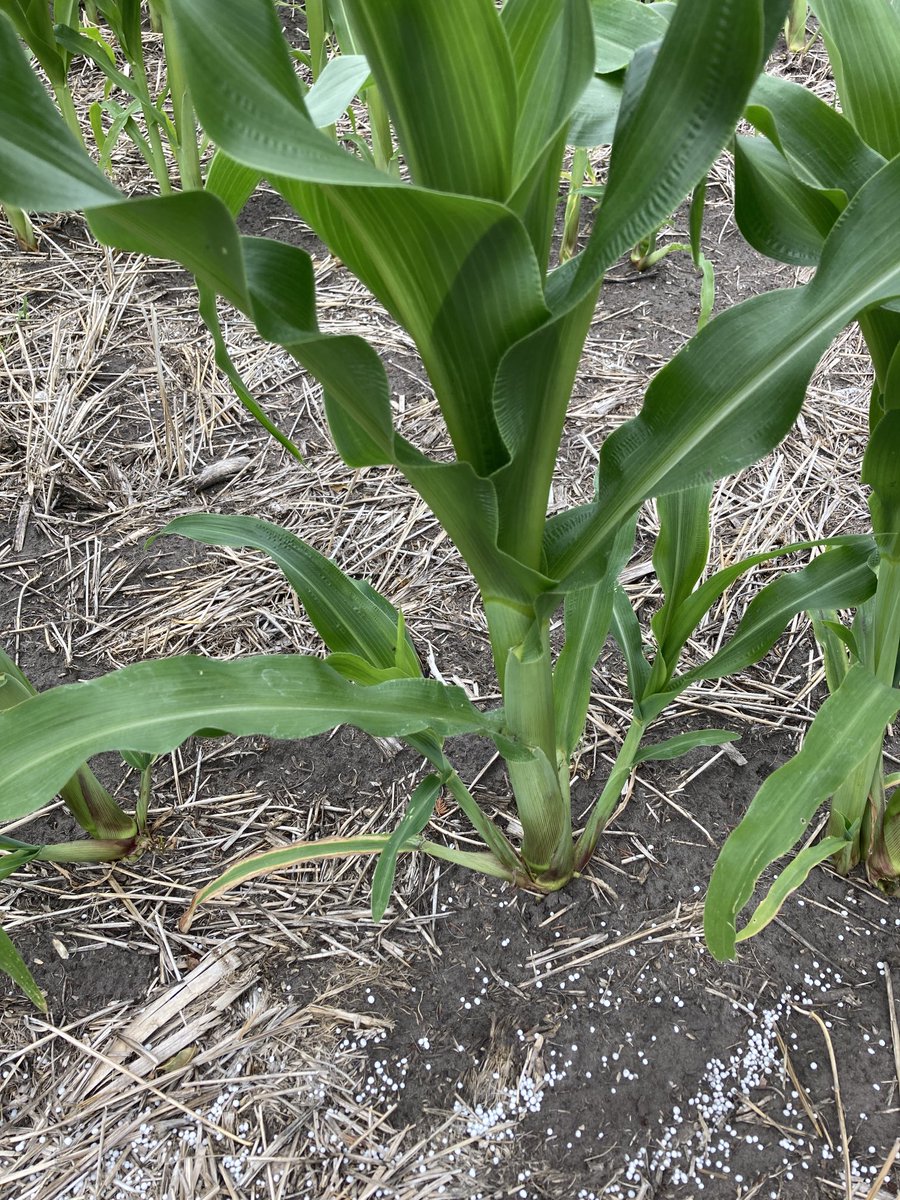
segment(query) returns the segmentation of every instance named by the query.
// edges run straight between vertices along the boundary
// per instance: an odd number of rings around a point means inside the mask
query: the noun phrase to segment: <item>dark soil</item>
[[[348,1033],[369,1059],[357,1100],[390,1113],[393,1126],[421,1128],[456,1103],[469,1135],[485,1147],[479,1196],[690,1197],[772,1196],[801,1199],[832,1196],[840,1173],[840,1132],[828,1054],[821,1030],[806,1014],[814,1010],[826,1023],[833,1043],[855,1175],[875,1175],[897,1133],[898,1098],[882,964],[899,969],[897,911],[860,881],[818,870],[773,926],[741,948],[737,963],[715,963],[701,941],[700,906],[717,852],[690,821],[639,784],[628,808],[604,840],[587,876],[560,894],[541,899],[453,871],[434,924],[439,958],[410,943],[399,989],[368,986],[346,994],[350,1009],[389,1016],[395,1026],[384,1039]],[[677,799],[720,845],[765,776],[790,752],[783,736],[751,736],[740,744],[746,764],[722,756]],[[288,959],[271,965],[274,981],[307,995],[310,985],[308,968]],[[645,778],[667,795],[687,772],[683,765],[659,764]],[[779,1035],[819,1124],[814,1125],[785,1066]],[[511,1143],[507,1123],[528,1111]],[[522,1073],[529,1055],[538,1059],[533,1073]],[[596,790],[596,781],[585,781],[583,800]],[[686,760],[694,770],[707,749]]]

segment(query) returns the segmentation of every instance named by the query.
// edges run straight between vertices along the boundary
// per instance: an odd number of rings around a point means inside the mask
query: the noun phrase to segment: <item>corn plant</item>
[[[194,104],[207,134],[239,174],[265,176],[414,339],[432,384],[453,450],[452,461],[431,459],[393,427],[387,376],[375,350],[358,336],[324,334],[317,326],[312,261],[297,247],[238,235],[230,208],[209,190],[126,200],[86,161],[26,66],[9,28],[0,21],[0,200],[41,209],[83,208],[95,235],[110,246],[177,259],[193,273],[218,360],[247,404],[253,404],[228,355],[216,313],[218,297],[231,303],[323,383],[325,412],[336,446],[350,467],[398,470],[427,503],[470,568],[481,597],[503,705],[484,711],[459,688],[425,676],[404,619],[388,598],[346,575],[302,540],[263,521],[210,515],[180,517],[163,531],[217,544],[251,546],[272,556],[296,590],[327,647],[327,656],[265,655],[225,662],[191,655],[139,663],[90,681],[28,696],[1,714],[0,818],[14,820],[36,810],[92,755],[116,746],[149,756],[167,753],[195,733],[305,737],[349,723],[372,735],[402,737],[431,767],[393,832],[299,843],[243,860],[197,894],[196,904],[261,873],[336,855],[377,855],[372,914],[379,918],[389,901],[397,855],[416,851],[540,892],[556,891],[585,869],[634,763],[729,737],[724,731],[700,731],[644,746],[645,731],[685,686],[756,662],[799,610],[860,604],[875,589],[870,540],[848,539],[763,591],[710,662],[679,671],[680,656],[692,632],[731,581],[772,551],[722,569],[699,585],[707,559],[711,484],[768,452],[792,426],[817,360],[832,337],[862,308],[900,294],[900,231],[883,223],[897,200],[898,171],[874,177],[834,226],[814,282],[750,301],[715,319],[653,379],[641,412],[603,443],[593,501],[548,517],[548,501],[573,380],[605,272],[697,185],[731,135],[786,12],[784,0],[681,0],[660,43],[637,51],[626,76],[603,200],[585,249],[561,267],[549,263],[558,185],[570,118],[595,72],[591,6],[583,0],[464,0],[448,7],[415,0],[348,0],[347,7],[397,134],[408,181],[346,151],[314,127],[270,0],[167,0]],[[634,716],[614,766],[582,828],[573,830],[568,774],[590,702],[593,671],[610,630],[626,657]],[[450,762],[444,739],[461,732],[482,735],[503,755],[524,834],[516,845],[489,819]],[[631,550],[638,511],[655,495],[661,527],[653,558],[666,601],[644,635],[617,578]],[[482,851],[461,851],[425,837],[440,788],[447,787],[485,845]],[[555,657],[550,648],[550,620],[561,608],[565,644]]]
[[[900,887],[900,793],[896,776],[885,776],[882,747],[886,727],[900,709],[900,406],[900,306],[884,294],[861,305],[856,316],[873,362],[874,380],[869,410],[869,439],[862,465],[862,482],[868,486],[877,588],[856,610],[852,625],[842,624],[836,611],[815,611],[814,629],[823,648],[829,696],[815,717],[799,753],[764,782],[741,823],[726,842],[714,872],[707,902],[706,929],[710,945],[720,957],[734,953],[736,916],[749,899],[761,872],[803,839],[818,807],[831,800],[827,837],[795,854],[737,938],[744,939],[765,926],[815,865],[829,858],[841,874],[862,861],[871,882],[890,892]],[[819,277],[831,261],[834,238],[850,214],[900,171],[900,9],[884,0],[816,0],[812,7],[825,38],[841,104],[842,114],[799,86],[778,78],[760,78],[746,113],[759,135],[737,138],[735,149],[736,215],[743,234],[756,249],[781,262],[818,267]],[[897,269],[885,224],[867,251],[873,270],[885,277]]]

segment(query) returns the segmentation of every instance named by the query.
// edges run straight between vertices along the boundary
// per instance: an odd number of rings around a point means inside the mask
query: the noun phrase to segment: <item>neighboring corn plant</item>
[[[860,604],[875,589],[870,542],[853,538],[764,589],[711,661],[679,674],[678,661],[692,632],[731,581],[769,552],[721,570],[698,587],[708,550],[712,481],[762,457],[791,429],[816,362],[830,341],[860,309],[900,294],[900,231],[885,221],[897,203],[899,171],[880,173],[851,203],[829,237],[818,275],[809,285],[756,298],[715,319],[652,381],[641,413],[610,436],[602,447],[594,501],[547,518],[547,506],[572,385],[605,270],[666,218],[728,141],[786,13],[786,0],[681,0],[661,44],[638,51],[626,78],[603,202],[584,251],[559,268],[548,264],[569,118],[594,74],[591,8],[583,0],[471,0],[440,6],[418,0],[348,0],[358,36],[389,111],[411,183],[342,150],[312,124],[270,0],[168,0],[194,102],[205,130],[239,172],[266,176],[414,339],[431,380],[455,457],[431,459],[393,428],[388,380],[376,352],[362,338],[319,331],[311,259],[296,247],[239,235],[228,207],[208,191],[125,201],[84,157],[26,66],[8,26],[0,24],[0,200],[41,209],[83,208],[98,239],[122,249],[176,258],[194,273],[219,362],[249,404],[218,325],[217,296],[235,306],[322,382],[328,424],[342,457],[352,468],[394,467],[424,499],[470,568],[483,603],[503,707],[483,712],[458,687],[425,678],[401,614],[369,585],[349,578],[300,539],[263,521],[207,515],[180,518],[165,530],[213,543],[257,547],[279,563],[329,649],[328,658],[278,654],[225,662],[193,656],[136,664],[97,679],[29,696],[0,715],[0,817],[14,821],[36,810],[93,754],[118,746],[147,755],[163,755],[197,732],[303,737],[350,723],[373,735],[403,737],[432,766],[394,832],[300,843],[242,861],[197,895],[195,904],[262,872],[342,854],[377,854],[372,913],[378,918],[388,904],[398,852],[419,851],[543,893],[560,889],[587,864],[634,763],[730,736],[705,730],[642,748],[646,729],[688,683],[738,669],[764,655],[796,611]],[[595,666],[610,629],[626,654],[634,720],[604,788],[580,831],[572,831],[569,762],[583,732]],[[474,732],[491,740],[505,759],[524,835],[517,846],[484,814],[447,757],[445,737]],[[652,662],[618,577],[631,549],[638,510],[656,495],[661,527],[653,558],[666,601],[652,621]],[[424,837],[440,788],[447,787],[485,844],[482,851],[462,851]],[[550,617],[563,607],[564,645],[555,659],[550,647]]]
[[[883,293],[858,306],[858,322],[873,362],[874,380],[869,411],[869,440],[862,464],[877,552],[873,557],[878,585],[847,627],[835,611],[815,613],[814,628],[824,651],[829,696],[813,721],[799,753],[764,782],[742,822],[726,841],[713,876],[707,903],[706,926],[710,947],[722,958],[734,952],[736,916],[749,899],[762,871],[805,838],[816,810],[830,798],[828,837],[796,854],[736,939],[750,937],[776,915],[785,898],[827,857],[842,874],[861,861],[871,881],[889,892],[900,887],[900,793],[897,776],[885,776],[883,754],[884,731],[900,709],[900,416],[900,305]],[[819,276],[835,262],[833,246],[841,228],[900,172],[900,9],[885,0],[815,0],[811,7],[821,27],[833,67],[842,114],[800,86],[777,78],[760,78],[746,113],[760,135],[738,137],[735,150],[736,216],[744,236],[756,249],[781,262],[818,268]],[[890,277],[898,265],[890,230],[898,228],[900,193],[865,253],[874,276]],[[800,320],[795,325],[797,339],[807,336]],[[861,264],[844,259],[848,271]]]

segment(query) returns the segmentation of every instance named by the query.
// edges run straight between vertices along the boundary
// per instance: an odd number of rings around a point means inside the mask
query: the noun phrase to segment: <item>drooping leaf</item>
[[[803,837],[817,808],[879,744],[886,726],[900,710],[900,692],[884,685],[859,663],[851,668],[838,690],[826,699],[815,717],[799,753],[766,779],[740,824],[726,840],[714,869],[706,901],[704,920],[707,944],[716,958],[722,960],[734,957],[736,916],[748,901],[763,870],[791,849]]]
[[[569,144],[576,147],[592,148],[596,146],[612,144],[622,96],[623,80],[617,75],[605,77],[596,77],[589,82],[574,109],[568,135]]]
[[[617,585],[614,592],[611,631],[626,661],[629,691],[634,701],[636,710],[640,709],[640,702],[650,678],[651,668],[644,654],[640,624],[629,599],[621,585]]]
[[[692,731],[676,735],[661,742],[644,746],[634,755],[633,764],[647,761],[672,760],[682,756],[701,746],[717,746],[732,742],[740,739],[740,734],[733,731],[712,728]]]
[[[398,855],[409,842],[422,832],[432,815],[442,784],[439,776],[432,774],[421,781],[414,790],[403,818],[388,839],[378,858],[372,884],[372,917],[375,922],[380,921],[388,905],[393,888]]]
[[[841,191],[816,189],[798,180],[780,153],[767,139],[755,137],[738,137],[735,142],[735,216],[743,237],[759,252],[778,261],[799,265],[813,265],[818,263],[826,238],[846,203],[846,195]]]
[[[698,0],[677,7],[658,51],[645,46],[634,57],[627,74],[602,206],[585,251],[581,254],[575,287],[589,289],[617,258],[663,222],[705,173],[733,131],[761,65],[768,28],[761,5],[753,0]],[[697,36],[702,31],[716,31],[712,36]]]
[[[0,970],[8,976],[26,995],[31,1002],[43,1013],[48,1012],[46,1000],[21,956],[16,949],[6,933],[0,927]]]
[[[801,407],[809,377],[829,341],[861,310],[900,294],[900,226],[892,218],[900,185],[900,156],[877,173],[856,195],[834,226],[822,252],[819,270],[810,285],[763,294],[731,309],[712,321],[651,381],[641,413],[606,439],[601,454],[600,485],[596,503],[561,514],[549,523],[546,544],[549,572],[570,586],[603,569],[603,549],[619,525],[644,499],[722,476],[760,458],[786,434]]]
[[[813,868],[840,851],[846,844],[846,839],[836,836],[830,836],[798,853],[778,875],[764,898],[754,911],[747,923],[736,935],[735,942],[740,942],[754,936],[769,924],[779,913],[786,899],[804,883]]]
[[[885,162],[885,158],[864,141],[847,118],[817,96],[808,88],[777,76],[762,74],[753,87],[745,117],[778,148],[801,181],[815,189],[839,189],[851,198]]]
[[[13,28],[6,16],[0,11],[0,78],[4,82],[0,91],[0,202],[32,211],[59,211],[105,203],[119,198],[117,192],[90,160],[73,134],[69,131],[25,57]]]
[[[303,603],[311,621],[330,650],[337,653],[355,655],[376,668],[391,669],[399,667],[410,678],[421,678],[421,668],[410,639],[404,634],[398,646],[398,634],[401,624],[401,614],[374,590],[352,579],[307,543],[279,526],[257,518],[200,513],[176,518],[158,535],[179,534],[210,545],[254,548],[265,552],[277,563]]]
[[[295,843],[244,858],[195,893],[188,908],[179,920],[179,927],[183,933],[190,928],[198,906],[236,886],[271,873],[290,869],[303,863],[354,855],[381,854],[390,840],[389,835],[361,835],[348,837],[323,838],[313,842]],[[404,850],[415,850],[415,844],[411,843],[399,849]]]
[[[597,74],[605,74],[622,69],[630,63],[636,51],[644,45],[661,40],[668,28],[668,20],[654,6],[641,3],[637,0],[591,0],[596,54],[595,67]]]
[[[297,655],[272,655],[226,662],[189,656],[140,663],[86,682],[53,688],[0,715],[0,740],[4,747],[4,769],[0,785],[0,820],[11,820],[33,811],[53,795],[80,764],[96,753],[121,746],[156,755],[169,752],[197,731],[211,729],[238,735],[261,734],[281,739],[306,737],[349,723],[375,736],[397,736],[430,729],[439,736],[478,731],[488,734],[499,729],[498,716],[479,713],[459,688],[424,679],[391,681],[372,687],[357,687],[320,660]]]
[[[876,577],[870,565],[867,547],[864,543],[861,547],[843,546],[828,550],[799,571],[781,575],[759,592],[749,605],[735,632],[711,659],[678,678],[678,682],[717,678],[732,674],[759,660],[774,644],[794,615],[812,609],[854,607],[875,593]]]

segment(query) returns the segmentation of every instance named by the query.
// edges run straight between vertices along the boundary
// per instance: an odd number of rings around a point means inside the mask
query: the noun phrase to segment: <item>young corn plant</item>
[[[297,591],[328,649],[328,656],[270,655],[223,662],[191,655],[144,663],[24,699],[0,715],[0,819],[16,820],[39,808],[92,755],[116,746],[148,756],[166,754],[194,733],[306,737],[350,722],[369,734],[403,738],[431,766],[393,832],[299,843],[243,860],[197,894],[193,906],[257,874],[339,854],[376,855],[372,913],[379,918],[389,900],[397,854],[418,851],[542,893],[563,888],[588,862],[630,771],[642,757],[669,757],[728,734],[709,730],[642,747],[645,731],[685,685],[737,669],[764,654],[796,611],[860,604],[875,589],[870,541],[849,538],[755,598],[734,634],[708,664],[678,672],[690,634],[731,581],[773,550],[719,571],[697,587],[706,563],[713,480],[757,460],[785,436],[800,409],[809,377],[826,345],[860,309],[900,294],[900,231],[884,223],[896,200],[898,175],[878,176],[846,207],[812,283],[758,298],[713,320],[652,382],[640,414],[605,440],[592,502],[547,517],[548,501],[573,380],[605,272],[697,185],[732,132],[786,13],[785,1],[681,0],[660,43],[637,51],[625,80],[603,200],[585,248],[561,267],[549,263],[560,173],[570,118],[595,74],[591,5],[580,0],[460,0],[451,7],[412,0],[347,0],[356,32],[394,126],[408,179],[344,151],[312,122],[270,0],[167,0],[194,104],[207,134],[240,176],[265,176],[414,339],[431,381],[454,453],[450,462],[432,459],[393,427],[388,380],[377,354],[362,338],[319,330],[311,260],[297,247],[238,235],[230,208],[209,190],[125,201],[85,158],[30,73],[10,29],[0,22],[0,199],[41,209],[83,208],[96,237],[114,247],[177,259],[193,272],[219,364],[252,407],[220,331],[216,302],[227,300],[323,383],[325,413],[337,448],[351,467],[397,469],[427,503],[471,570],[483,604],[503,706],[484,712],[457,687],[425,677],[401,613],[365,583],[348,577],[305,542],[263,521],[210,515],[181,517],[163,531],[217,544],[253,546],[273,557]],[[594,667],[611,630],[627,659],[634,716],[618,758],[582,829],[573,830],[568,765],[584,729]],[[445,739],[461,732],[489,738],[504,758],[524,835],[516,845],[482,811],[447,755]],[[618,576],[630,553],[638,510],[655,495],[662,527],[653,557],[666,601],[652,622],[650,659]],[[485,846],[466,852],[428,839],[424,832],[441,787],[449,789]],[[562,607],[565,644],[557,657],[550,651],[550,620]],[[871,256],[874,229],[891,270]]]
[[[872,359],[874,377],[869,412],[869,439],[862,465],[862,483],[868,486],[877,585],[846,626],[835,611],[814,611],[814,632],[823,648],[829,696],[816,715],[799,753],[764,782],[743,820],[725,843],[711,881],[706,910],[707,939],[718,957],[732,956],[735,943],[762,929],[815,865],[829,858],[841,874],[863,862],[870,881],[889,892],[900,888],[900,794],[897,777],[884,774],[884,732],[900,707],[900,304],[884,293],[860,305],[856,317]],[[832,265],[835,238],[850,216],[900,174],[900,10],[882,0],[817,0],[811,5],[826,42],[841,104],[841,114],[803,88],[782,79],[761,77],[752,94],[746,115],[759,134],[735,139],[736,218],[745,237],[756,249],[781,262],[818,268],[818,278]],[[734,924],[763,870],[804,839],[817,808],[831,802],[827,836],[796,854],[738,935]],[[888,276],[897,270],[896,250],[878,232],[865,252],[874,275]],[[797,323],[797,338],[805,336],[804,325]]]

